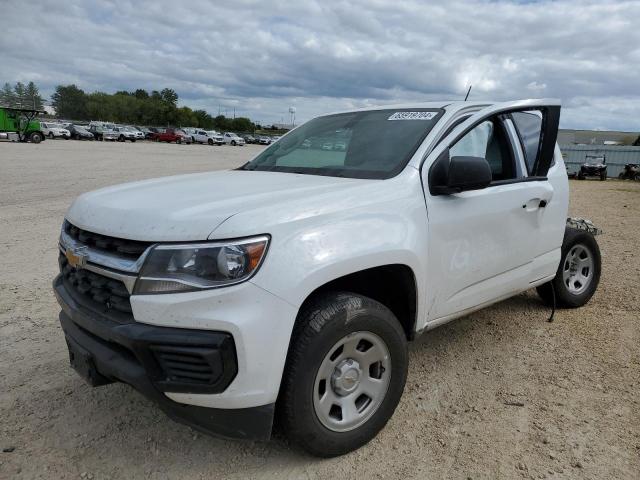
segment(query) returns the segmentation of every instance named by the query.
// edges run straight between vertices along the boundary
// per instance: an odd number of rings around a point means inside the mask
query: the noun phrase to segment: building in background
[[[632,145],[639,140],[640,132],[603,131],[595,130],[586,130],[560,129],[558,133],[558,139],[557,141],[559,145]]]

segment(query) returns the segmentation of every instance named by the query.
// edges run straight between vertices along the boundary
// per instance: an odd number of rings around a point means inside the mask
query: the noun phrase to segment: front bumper
[[[255,407],[228,409],[205,407],[176,402],[167,396],[167,392],[189,394],[214,394],[224,391],[234,380],[238,372],[238,364],[233,336],[225,332],[156,326],[133,321],[121,323],[83,308],[65,288],[62,278],[58,276],[54,281],[54,292],[61,307],[60,320],[69,349],[71,364],[93,387],[117,381],[129,384],[153,401],[170,417],[175,420],[210,434],[233,438],[266,439],[270,437],[275,403]],[[189,354],[190,348],[198,351],[209,363],[212,381],[205,385],[196,386],[182,381],[180,364],[176,369],[174,359]]]

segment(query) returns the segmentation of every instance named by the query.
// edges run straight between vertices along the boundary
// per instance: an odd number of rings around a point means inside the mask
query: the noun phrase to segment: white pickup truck
[[[301,125],[239,169],[148,180],[106,188],[81,195],[68,210],[59,240],[60,273],[53,285],[62,310],[60,316],[73,367],[94,386],[121,380],[155,401],[170,417],[204,431],[228,437],[268,439],[275,419],[295,444],[318,456],[339,455],[362,446],[377,434],[391,417],[402,395],[408,368],[407,343],[427,331],[470,312],[536,287],[545,302],[560,307],[580,307],[594,295],[600,277],[600,253],[593,234],[567,225],[569,190],[565,166],[556,142],[560,105],[556,100],[528,100],[497,104],[448,102],[373,108],[322,116]],[[344,143],[345,149],[321,149],[325,142]]]

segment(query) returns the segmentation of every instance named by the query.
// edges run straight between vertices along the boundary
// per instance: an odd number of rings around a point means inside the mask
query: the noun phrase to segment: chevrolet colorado
[[[592,297],[600,277],[600,251],[593,235],[567,224],[569,193],[566,171],[556,140],[561,105],[553,100],[527,100],[504,103],[447,102],[372,108],[322,116],[297,127],[237,170],[154,179],[106,188],[81,195],[67,211],[59,240],[60,273],[53,283],[72,366],[94,387],[121,380],[155,401],[170,417],[206,432],[234,438],[268,439],[275,421],[293,441],[315,455],[332,457],[355,449],[372,439],[391,417],[402,394],[407,373],[407,343],[421,333],[480,308],[536,287],[544,302],[562,307],[580,307]],[[344,144],[344,149],[321,149],[325,142]]]

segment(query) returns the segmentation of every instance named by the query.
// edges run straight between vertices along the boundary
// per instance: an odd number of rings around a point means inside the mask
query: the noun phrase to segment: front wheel
[[[209,144],[207,145],[213,146],[214,144],[213,140],[212,139],[208,139],[207,143]]]
[[[236,146],[236,142],[235,141],[231,141],[231,145],[234,146]]]
[[[395,411],[405,385],[408,361],[406,336],[398,320],[387,307],[370,298],[345,292],[322,294],[311,300],[301,313],[293,332],[278,405],[279,421],[290,439],[313,455],[328,457],[345,454],[366,444],[382,429]]]
[[[37,144],[41,142],[44,138],[42,134],[38,132],[33,132],[30,137],[30,141],[33,143]]]
[[[566,229],[561,252],[561,261],[554,279],[550,282],[537,287],[537,292],[546,304],[553,305],[553,296],[552,287],[555,291],[556,305],[562,308],[575,308],[585,305],[592,297],[598,287],[601,271],[601,256],[598,244],[594,236],[588,232],[569,227]]]
[[[48,135],[50,139],[53,139],[54,137],[54,135],[51,131]]]

